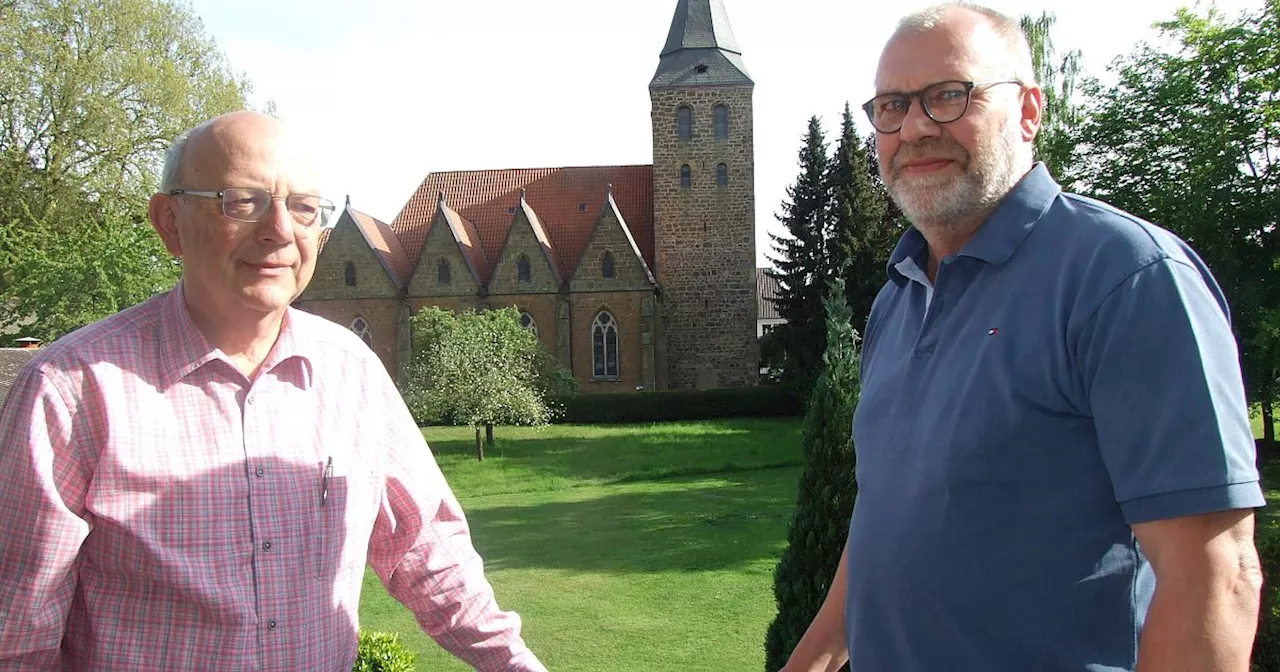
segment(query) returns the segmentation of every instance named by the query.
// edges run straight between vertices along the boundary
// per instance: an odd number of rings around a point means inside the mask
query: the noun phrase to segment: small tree
[[[540,426],[548,424],[557,411],[550,400],[567,392],[576,384],[557,362],[541,351],[536,336],[520,325],[519,312],[511,308],[481,312],[469,310],[458,315],[429,306],[411,319],[414,348],[403,390],[406,402],[419,423],[452,422],[475,427],[478,459],[483,460],[484,448],[480,441],[480,427],[485,426],[487,447],[493,448],[493,425],[498,424]]]
[[[800,483],[798,501],[789,530],[788,545],[775,571],[774,591],[778,606],[778,614],[766,633],[766,669],[772,671],[782,667],[818,611],[832,583],[845,541],[857,489],[854,474],[855,463],[851,427],[859,392],[859,357],[857,351],[857,336],[850,323],[852,317],[844,293],[843,281],[836,277],[831,282],[823,304],[826,311],[827,349],[823,357],[824,368],[816,383],[808,403],[803,436],[805,467]]]

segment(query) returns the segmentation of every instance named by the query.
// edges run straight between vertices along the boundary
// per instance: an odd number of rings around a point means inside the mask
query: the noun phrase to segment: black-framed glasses
[[[974,89],[1006,84],[1023,84],[1017,80],[1009,80],[981,83],[970,81],[950,80],[935,83],[917,91],[901,93],[888,93],[877,96],[863,104],[862,108],[877,131],[886,134],[896,133],[901,129],[913,99],[919,100],[923,110],[930,119],[939,124],[951,123],[961,118],[969,110]]]
[[[267,190],[255,188],[230,188],[220,191],[199,191],[176,189],[169,191],[170,196],[193,196],[220,200],[223,215],[230,219],[243,222],[259,222],[266,216],[274,200],[282,200],[292,219],[299,225],[308,226],[318,223],[323,228],[327,227],[335,208],[332,202],[318,195],[306,194],[293,194],[280,198],[274,196]]]

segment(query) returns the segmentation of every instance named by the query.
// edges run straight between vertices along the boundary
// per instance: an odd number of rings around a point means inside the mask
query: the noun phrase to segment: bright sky
[[[273,100],[282,119],[320,144],[327,192],[339,205],[348,194],[354,207],[389,223],[430,171],[652,163],[648,83],[656,68],[677,0],[423,0],[273,0],[193,0],[192,8],[236,68],[252,80],[254,105]],[[798,171],[797,155],[809,116],[820,115],[832,141],[846,100],[855,108],[864,136],[870,129],[856,107],[872,94],[872,79],[880,50],[900,15],[932,3],[928,0],[870,3],[839,0],[724,0],[733,31],[754,82],[757,256],[762,265],[770,248],[767,232],[782,232],[775,215]],[[1085,73],[1106,78],[1106,65],[1140,41],[1159,39],[1150,26],[1195,0],[988,0],[991,6],[1012,15],[1051,12],[1058,18],[1054,38],[1058,52],[1081,49]],[[1233,19],[1243,9],[1257,10],[1264,0],[1216,0],[1216,6]]]

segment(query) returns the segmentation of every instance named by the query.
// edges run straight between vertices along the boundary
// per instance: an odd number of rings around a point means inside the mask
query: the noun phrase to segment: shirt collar
[[[214,360],[222,361],[233,368],[230,361],[222,351],[210,344],[192,320],[185,300],[184,285],[181,280],[164,298],[160,326],[159,356],[162,363],[161,380],[164,389],[168,389],[196,370]],[[297,336],[293,308],[288,308],[283,319],[279,336],[263,363],[260,375],[272,374],[303,389],[310,388],[313,381],[312,358],[304,349],[304,341]]]
[[[994,265],[1001,265],[1009,260],[1061,191],[1060,187],[1052,177],[1043,163],[1038,162],[1006,195],[968,243],[959,251],[959,256],[973,257]],[[911,256],[922,269],[927,261],[927,243],[922,234],[913,226],[904,233],[889,260],[887,271],[890,278],[902,282],[907,279],[894,267],[904,259]]]

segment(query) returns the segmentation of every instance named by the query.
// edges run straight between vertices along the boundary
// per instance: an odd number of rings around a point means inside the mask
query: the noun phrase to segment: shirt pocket
[[[357,464],[344,464],[335,458],[332,468],[323,476],[320,503],[316,508],[312,550],[312,573],[315,578],[326,581],[334,580],[348,572],[362,567],[367,553],[370,529],[363,521],[372,518],[376,501],[374,491],[374,476],[369,470]]]

